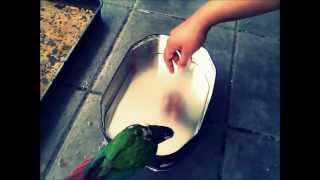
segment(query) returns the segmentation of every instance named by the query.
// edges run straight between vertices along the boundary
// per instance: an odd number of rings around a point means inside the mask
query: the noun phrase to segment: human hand
[[[167,43],[164,53],[164,59],[167,66],[170,72],[172,73],[174,72],[173,61],[177,62],[176,63],[179,67],[184,68],[189,60],[193,53],[201,47],[205,40],[207,32],[207,30],[202,27],[194,21],[190,19],[191,20],[187,20],[176,27],[171,31]],[[180,58],[175,51],[179,51],[181,55]]]

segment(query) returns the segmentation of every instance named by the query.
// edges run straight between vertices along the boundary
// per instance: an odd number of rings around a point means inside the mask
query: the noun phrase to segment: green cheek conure
[[[94,159],[88,159],[83,161],[65,180],[119,180],[130,175],[139,168],[145,167],[156,155],[158,144],[172,137],[174,133],[169,127],[151,125],[147,126],[137,125],[132,125],[126,128],[118,134],[117,134],[115,138],[106,145],[101,148]]]

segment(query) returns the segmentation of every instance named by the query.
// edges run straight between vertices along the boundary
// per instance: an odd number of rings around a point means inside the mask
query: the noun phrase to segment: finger
[[[168,39],[167,44],[164,51],[164,59],[167,61],[172,60],[175,50],[175,47]]]
[[[172,73],[174,72],[173,62],[172,61],[174,58],[176,49],[179,47],[177,46],[169,40],[168,39],[167,43],[164,53],[164,59],[167,66],[171,74]]]
[[[170,73],[173,73],[174,71],[173,63],[171,59],[167,58],[168,59],[165,58],[164,60],[167,67]]]

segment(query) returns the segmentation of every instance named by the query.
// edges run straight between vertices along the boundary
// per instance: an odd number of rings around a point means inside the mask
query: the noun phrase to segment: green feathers
[[[170,128],[161,126],[151,126],[133,125],[126,128],[122,131],[111,141],[100,149],[96,157],[84,171],[84,175],[87,177],[93,172],[98,171],[97,178],[108,177],[107,179],[114,179],[131,174],[135,169],[139,168],[143,168],[156,154],[159,143],[173,136],[173,132]]]

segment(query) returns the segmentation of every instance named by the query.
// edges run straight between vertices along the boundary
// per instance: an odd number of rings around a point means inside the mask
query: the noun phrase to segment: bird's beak
[[[174,133],[172,129],[168,127],[162,126],[153,125],[149,125],[148,127],[151,132],[151,137],[154,142],[158,144],[172,137],[173,137]]]

